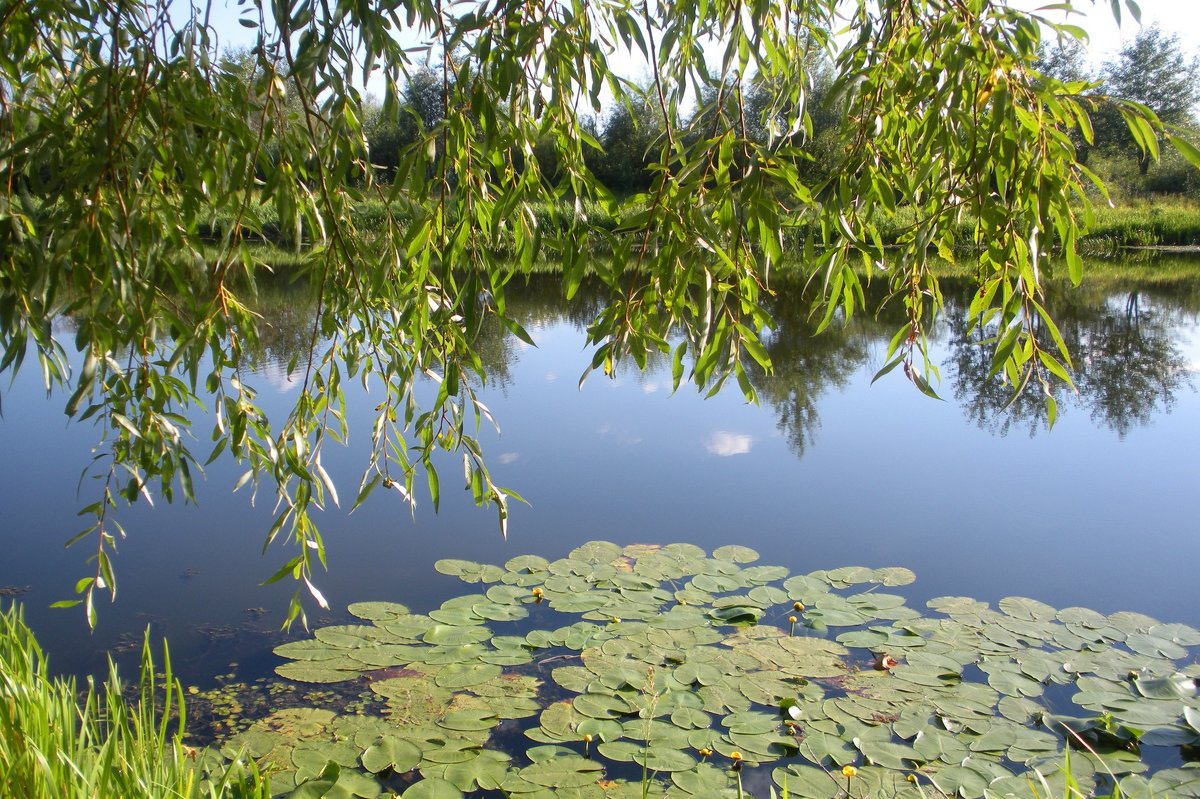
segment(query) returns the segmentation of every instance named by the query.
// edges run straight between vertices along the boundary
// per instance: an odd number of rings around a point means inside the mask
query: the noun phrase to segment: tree
[[[809,182],[796,166],[804,154],[789,136],[752,137],[742,109],[700,130],[679,111],[706,86],[728,86],[757,71],[789,130],[807,127],[811,41],[827,42],[844,2],[644,3],[503,0],[453,5],[421,0],[403,5],[279,0],[242,5],[240,23],[258,30],[252,81],[221,66],[204,2],[185,10],[156,1],[50,0],[4,5],[0,24],[0,372],[36,358],[49,387],[67,390],[66,413],[98,425],[97,493],[83,509],[91,524],[75,538],[93,544],[91,573],[76,586],[91,620],[98,595],[116,588],[111,551],[120,529],[112,509],[155,493],[190,500],[197,461],[181,413],[205,390],[215,399],[212,457],[231,456],[246,464],[245,482],[270,485],[278,506],[266,543],[290,539],[295,551],[272,578],[299,581],[288,621],[303,614],[302,591],[325,603],[313,580],[326,554],[312,511],[339,498],[320,461],[324,447],[346,435],[342,386],[353,379],[383,390],[356,505],[380,488],[412,503],[422,476],[435,507],[441,494],[434,452],[457,452],[475,502],[495,508],[503,531],[514,492],[493,483],[474,431],[488,414],[473,392],[485,373],[474,339],[485,316],[524,336],[506,312],[504,285],[539,259],[560,264],[563,294],[573,298],[589,266],[609,298],[590,325],[591,367],[612,374],[623,360],[669,354],[675,378],[714,391],[731,378],[753,399],[747,364],[770,367],[759,333],[770,324],[771,269],[784,258],[783,229],[805,230],[794,254],[821,293],[816,316],[822,327],[866,309],[865,280],[881,281],[902,320],[885,362],[931,394],[925,330],[942,301],[929,250],[948,251],[965,214],[976,220],[978,295],[970,311],[995,329],[990,367],[1017,388],[1065,379],[1068,354],[1057,335],[1044,345],[1033,326],[1049,316],[1041,286],[1059,267],[1043,255],[1057,245],[1073,280],[1082,276],[1075,244],[1089,212],[1070,203],[1086,179],[1068,135],[1087,120],[1082,101],[1030,73],[1046,21],[993,0],[863,0],[851,6],[846,40],[836,55],[841,161],[837,173]],[[272,206],[282,229],[296,231],[296,276],[310,285],[315,309],[306,347],[290,364],[301,390],[288,418],[271,422],[258,410],[245,366],[260,337],[251,305],[262,262],[246,240],[263,226],[253,208]],[[663,129],[650,150],[653,179],[644,197],[614,198],[597,181],[586,156],[600,146],[582,121],[607,90],[622,104],[637,99],[609,62],[618,47],[646,56],[652,77],[645,97]],[[366,138],[363,83],[382,87],[381,117],[396,121],[414,76],[426,67],[442,113],[422,118],[425,134],[400,150],[390,185],[375,183]],[[1161,134],[1200,164],[1200,152],[1176,139],[1150,110],[1127,104],[1127,118],[1147,147]],[[886,252],[876,225],[900,213],[913,221]],[[370,230],[356,228],[352,209],[371,199],[386,210]],[[554,147],[557,177],[542,173],[533,153],[540,141]],[[77,320],[74,342],[55,339],[50,322],[64,314]],[[612,232],[584,212],[590,202],[601,202],[618,225]],[[65,347],[81,351],[83,368],[68,372]],[[214,218],[229,220],[215,243],[204,238]],[[706,55],[706,40],[725,44],[714,59]]]
[[[1111,96],[1140,104],[1151,110],[1163,124],[1175,126],[1193,124],[1195,107],[1200,100],[1200,57],[1187,58],[1182,49],[1177,35],[1166,35],[1155,25],[1138,31],[1132,42],[1122,47],[1115,60],[1104,64],[1105,91]],[[1108,140],[1118,138],[1127,146],[1135,142],[1139,145],[1145,144],[1130,137],[1122,131],[1119,122],[1110,118],[1103,132]],[[1153,159],[1154,149],[1142,145],[1137,149],[1140,172],[1145,176]]]

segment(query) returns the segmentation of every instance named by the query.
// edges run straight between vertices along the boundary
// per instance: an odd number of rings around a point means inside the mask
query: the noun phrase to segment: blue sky
[[[1121,27],[1117,27],[1108,0],[1098,0],[1093,4],[1087,0],[1076,0],[1077,7],[1086,13],[1083,17],[1075,16],[1075,23],[1090,32],[1089,55],[1094,63],[1099,64],[1112,58],[1121,47],[1135,36],[1139,26],[1128,15],[1123,15]],[[1143,26],[1157,24],[1164,32],[1177,34],[1185,50],[1190,54],[1200,54],[1200,0],[1139,0]],[[1051,4],[1049,0],[1035,3],[1023,0],[1019,6],[1032,10]],[[1046,12],[1049,17],[1062,19],[1062,12]]]

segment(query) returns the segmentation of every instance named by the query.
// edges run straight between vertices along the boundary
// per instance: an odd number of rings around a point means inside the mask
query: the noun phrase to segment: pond
[[[446,558],[502,565],[518,554],[561,559],[588,541],[657,545],[686,542],[709,552],[736,543],[795,574],[849,566],[910,568],[917,580],[900,590],[914,609],[937,597],[967,596],[995,606],[1005,597],[1026,597],[1057,608],[1081,606],[1106,614],[1131,610],[1164,621],[1200,626],[1194,579],[1200,544],[1195,518],[1196,452],[1200,451],[1200,405],[1194,376],[1200,365],[1200,276],[1176,280],[1097,280],[1076,291],[1060,289],[1050,301],[1077,362],[1079,395],[1060,397],[1060,421],[1047,433],[1041,399],[1027,396],[1010,405],[1007,388],[987,378],[988,357],[965,337],[964,286],[947,280],[947,310],[934,336],[943,402],[925,398],[896,372],[872,384],[897,320],[857,318],[849,325],[813,338],[807,304],[785,289],[772,309],[779,326],[765,338],[776,372],[753,377],[762,405],[749,406],[735,389],[705,400],[687,385],[671,394],[669,362],[577,383],[587,359],[583,332],[600,299],[586,292],[569,308],[559,301],[552,281],[535,279],[509,298],[509,312],[531,332],[537,347],[488,331],[480,343],[492,379],[482,393],[503,431],[482,436],[496,482],[522,492],[531,505],[514,507],[506,542],[489,513],[450,489],[454,466],[446,466],[440,514],[419,498],[415,514],[393,497],[379,495],[352,514],[332,509],[322,519],[331,569],[318,583],[334,609],[316,624],[346,622],[345,606],[362,601],[396,601],[423,613],[470,589],[434,568]],[[85,574],[86,542],[64,551],[62,543],[81,527],[75,510],[90,500],[91,478],[79,478],[95,440],[88,425],[65,424],[64,397],[46,398],[29,368],[4,392],[0,476],[6,521],[0,531],[0,587],[22,597],[29,620],[60,671],[97,672],[107,651],[131,652],[146,627],[169,638],[182,680],[200,689],[270,671],[281,660],[272,653],[290,586],[258,586],[284,560],[282,549],[261,550],[271,510],[266,500],[252,508],[247,492],[229,493],[240,472],[234,464],[215,463],[197,489],[200,507],[141,506],[120,511],[129,538],[119,543],[120,594],[90,636],[78,611],[47,610]],[[294,389],[284,366],[303,337],[308,310],[286,291],[267,296],[259,398],[270,416],[285,414]],[[366,430],[358,427],[347,449],[326,449],[325,465],[347,496],[358,481]],[[353,396],[349,415],[365,419],[378,399]],[[200,420],[195,429],[201,451],[209,423]]]

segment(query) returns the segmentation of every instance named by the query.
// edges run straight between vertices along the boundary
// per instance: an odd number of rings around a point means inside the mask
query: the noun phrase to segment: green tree
[[[865,281],[880,281],[902,321],[885,360],[930,393],[925,330],[942,303],[928,252],[949,250],[961,219],[975,219],[977,292],[970,316],[993,326],[991,369],[1017,387],[1065,379],[1068,354],[1058,335],[1040,339],[1034,325],[1051,327],[1041,285],[1061,268],[1044,255],[1059,246],[1072,280],[1082,277],[1076,243],[1089,211],[1071,203],[1087,179],[1068,136],[1088,119],[1083,102],[1029,72],[1047,22],[995,0],[884,0],[694,4],[507,0],[451,5],[429,0],[396,5],[279,0],[242,4],[239,22],[258,31],[252,80],[221,66],[204,2],[184,10],[148,0],[6,3],[0,15],[0,372],[37,360],[48,387],[65,389],[67,414],[97,425],[96,490],[84,508],[93,567],[76,588],[91,620],[97,596],[116,588],[111,547],[121,532],[114,508],[156,494],[190,500],[198,458],[186,433],[187,408],[207,391],[215,416],[212,453],[245,463],[244,483],[270,487],[278,506],[266,543],[291,541],[293,553],[272,578],[299,581],[288,620],[303,614],[302,591],[324,604],[314,579],[326,556],[313,511],[339,497],[321,462],[325,446],[347,435],[343,385],[357,379],[381,392],[363,481],[345,500],[358,504],[380,488],[411,504],[422,481],[435,507],[441,498],[435,452],[457,453],[474,501],[495,508],[503,531],[513,493],[492,482],[475,431],[487,412],[474,395],[485,370],[474,340],[485,316],[523,336],[505,309],[504,285],[539,259],[560,264],[562,292],[571,299],[591,266],[609,299],[590,324],[591,368],[613,374],[622,361],[669,355],[675,380],[715,391],[731,378],[753,399],[747,365],[770,368],[759,333],[771,323],[767,303],[787,228],[805,231],[795,254],[819,292],[819,327],[866,310]],[[269,205],[297,245],[296,276],[311,287],[314,309],[306,347],[291,360],[299,391],[288,418],[269,421],[256,405],[248,358],[260,336],[251,304],[263,263],[246,241],[261,225],[252,209]],[[797,167],[804,154],[790,135],[754,138],[742,109],[703,126],[679,111],[706,87],[732,85],[757,71],[787,131],[809,127],[810,41],[844,22],[835,13],[850,12],[831,90],[841,101],[839,170],[812,182]],[[610,66],[617,47],[645,56],[651,70],[645,100],[661,127],[648,152],[654,178],[643,195],[614,199],[598,180],[586,156],[600,145],[583,120],[607,91],[624,105],[640,99]],[[399,151],[390,185],[373,180],[362,85],[381,86],[383,119],[398,119],[413,77],[428,66],[424,133]],[[1200,161],[1148,108],[1126,104],[1126,119],[1148,149],[1161,134]],[[913,221],[886,253],[876,226],[900,213]],[[370,229],[357,229],[352,210],[370,199],[386,210]],[[610,232],[587,215],[588,202],[603,202],[619,226]],[[78,322],[74,341],[55,339],[51,321],[66,314]],[[529,155],[547,141],[555,152],[553,176]],[[215,245],[205,237],[214,218],[227,220]],[[67,347],[78,349],[83,367],[68,370]],[[710,58],[706,41],[725,45]]]
[[[1138,103],[1152,111],[1162,123],[1174,126],[1186,126],[1194,123],[1195,108],[1200,99],[1200,58],[1194,55],[1190,58],[1184,53],[1177,35],[1166,35],[1155,25],[1138,31],[1133,40],[1119,51],[1115,60],[1103,66],[1104,90],[1109,96]],[[1100,115],[1104,124],[1100,132],[1103,140],[1120,143],[1123,148],[1137,152],[1140,173],[1146,176],[1156,151],[1135,138],[1131,139],[1128,132],[1113,113]]]

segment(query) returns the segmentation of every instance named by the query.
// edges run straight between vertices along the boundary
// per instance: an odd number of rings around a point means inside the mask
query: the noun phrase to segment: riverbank
[[[1165,248],[1200,251],[1200,205],[1176,199],[1128,203],[1113,207],[1096,206],[1094,222],[1080,241],[1080,248],[1089,255],[1111,255],[1128,248]],[[548,236],[561,229],[581,211],[595,230],[611,232],[618,230],[618,220],[599,202],[586,202],[578,210],[572,203],[562,202],[556,205],[540,204],[530,209],[537,227]],[[246,234],[251,240],[281,249],[280,255],[265,259],[269,263],[282,265],[292,260],[287,253],[296,248],[295,230],[283,230],[274,207],[264,204],[253,204],[247,217]],[[411,220],[411,210],[401,205],[372,200],[356,205],[346,221],[358,230],[380,230],[392,224],[403,231]],[[882,242],[893,243],[915,223],[916,215],[902,211],[894,217],[877,221]],[[964,250],[974,249],[974,219],[968,216],[957,225],[955,245]],[[232,220],[218,219],[203,233],[219,239]],[[811,235],[802,223],[785,230],[785,236],[794,242]]]

